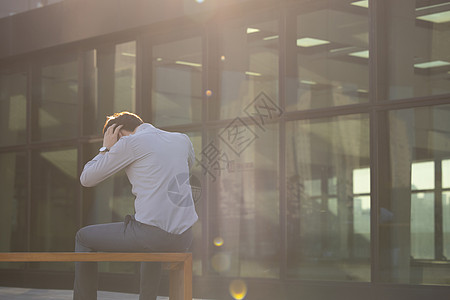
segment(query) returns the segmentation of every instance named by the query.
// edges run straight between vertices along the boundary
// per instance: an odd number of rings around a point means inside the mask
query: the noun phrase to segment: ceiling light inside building
[[[307,80],[301,80],[300,83],[305,84],[312,85],[316,85],[317,83],[318,82]]]
[[[450,22],[450,11],[445,11],[441,12],[435,13],[419,16],[416,18],[418,19],[434,23],[443,23]]]
[[[271,40],[276,39],[280,36],[277,35],[273,35],[275,36],[269,36],[262,39],[266,41],[268,40]]]
[[[262,74],[260,73],[252,72],[248,71],[244,73],[247,75],[252,76],[262,76]]]
[[[367,0],[363,0],[359,1],[356,1],[351,3],[351,5],[357,6],[365,8],[368,8],[369,6],[369,1]]]
[[[369,50],[362,50],[364,51],[360,51],[349,53],[348,55],[350,56],[362,58],[368,59],[369,57]]]
[[[246,34],[251,34],[253,33],[260,32],[260,30],[255,28],[252,28],[248,27],[246,32],[248,33]]]
[[[302,47],[310,47],[322,45],[329,44],[330,42],[326,40],[317,39],[315,38],[306,37],[304,38],[297,39],[297,46]]]
[[[132,53],[124,52],[120,53],[122,54],[122,56],[132,57],[136,57],[136,54]]]
[[[198,63],[189,62],[183,61],[175,61],[176,64],[188,66],[195,67],[201,67],[202,65]]]
[[[449,66],[450,64],[449,62],[438,60],[434,60],[436,61],[433,61],[421,63],[414,64],[414,67],[422,69],[432,68],[436,67]]]

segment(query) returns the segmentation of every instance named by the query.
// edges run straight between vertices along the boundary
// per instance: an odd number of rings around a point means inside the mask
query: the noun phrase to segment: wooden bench
[[[8,252],[4,252],[0,254],[0,261],[5,262],[114,262],[160,262],[169,263],[165,268],[169,269],[170,278],[169,293],[170,300],[192,300],[192,253],[133,253],[99,252]]]

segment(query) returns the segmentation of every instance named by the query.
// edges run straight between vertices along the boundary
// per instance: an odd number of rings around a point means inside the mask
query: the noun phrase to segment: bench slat
[[[170,287],[169,292],[171,300],[192,300],[192,253],[135,253],[129,252],[125,253],[111,252],[0,252],[0,261],[7,262],[98,262],[114,261],[121,262],[160,262],[169,263],[170,279]]]

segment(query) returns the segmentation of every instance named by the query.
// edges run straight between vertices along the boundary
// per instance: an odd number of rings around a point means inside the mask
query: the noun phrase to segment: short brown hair
[[[124,112],[116,113],[112,116],[108,116],[103,128],[103,135],[104,135],[106,131],[111,125],[115,124],[119,125],[123,125],[122,129],[132,132],[140,125],[144,123],[142,119],[137,115],[133,113],[126,111],[122,111]]]

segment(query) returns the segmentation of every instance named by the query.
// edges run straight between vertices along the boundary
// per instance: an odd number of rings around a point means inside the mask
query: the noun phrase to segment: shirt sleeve
[[[188,153],[188,164],[190,170],[193,166],[195,161],[195,154],[193,146],[191,141],[187,135],[185,135],[187,140],[188,140],[188,148],[189,146]]]
[[[85,165],[80,177],[81,184],[86,187],[92,187],[96,185],[111,176],[124,168],[134,161],[134,154],[126,139],[121,138],[109,151],[103,154],[101,152]]]

